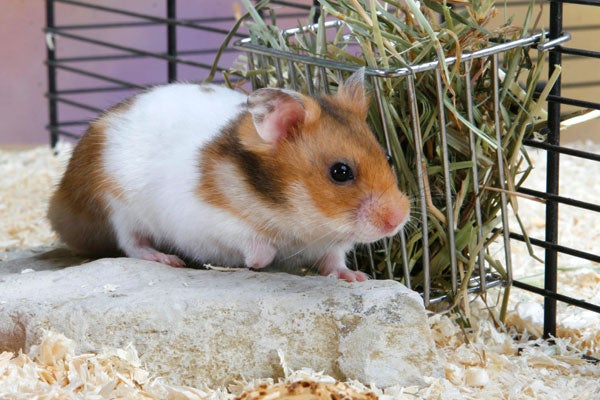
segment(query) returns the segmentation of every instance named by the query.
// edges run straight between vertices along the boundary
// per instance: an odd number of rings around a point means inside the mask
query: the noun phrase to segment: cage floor
[[[456,315],[438,314],[430,318],[431,327],[446,373],[445,378],[428,378],[426,388],[390,388],[385,391],[391,398],[456,399],[507,398],[521,399],[578,398],[598,398],[600,394],[600,365],[583,361],[580,350],[596,357],[600,350],[600,315],[560,304],[558,319],[558,333],[560,337],[553,346],[526,337],[523,333],[540,333],[542,317],[541,297],[512,288],[508,318],[508,332],[496,328],[482,299],[473,300],[468,309],[475,324],[472,331],[466,332],[455,322]],[[58,158],[46,147],[18,150],[0,150],[0,261],[10,256],[10,252],[31,247],[54,244],[56,239],[45,219],[45,209],[53,186],[60,176],[70,151],[70,146],[60,144]],[[49,378],[44,358],[22,355],[15,357],[5,353],[0,355],[0,384],[10,376],[12,384],[39,388],[40,393],[57,392],[64,381]],[[560,292],[600,304],[600,266],[572,258],[560,258],[559,288]],[[216,388],[199,390],[171,387],[168,382],[148,380],[148,384],[141,387],[123,380],[119,382],[121,395],[129,398],[148,398],[161,398],[167,392],[182,399],[218,398],[229,399],[239,395],[242,390],[260,382],[253,382],[228,390]],[[580,210],[563,207],[560,216],[565,245],[593,252],[600,239],[600,215],[582,215]],[[561,193],[588,201],[597,201],[596,176],[585,161],[564,158],[561,162],[562,183]],[[513,261],[515,278],[534,284],[542,279],[543,265],[529,257],[526,247],[512,242]],[[541,205],[528,201],[519,201],[519,213],[532,237],[543,237],[544,217]],[[535,189],[544,189],[544,153],[534,151],[530,153],[537,168],[526,185]],[[48,352],[71,346],[70,342],[50,333],[39,349]],[[105,377],[106,354],[89,355],[89,362],[97,365],[96,373]],[[322,375],[306,371],[292,377],[318,381],[325,379]],[[488,306],[499,302],[502,289],[493,289],[487,296]],[[124,367],[129,374],[144,374],[140,366],[126,360]],[[575,145],[600,154],[600,144],[580,143]],[[67,364],[50,368],[55,376],[60,376]],[[356,382],[353,390],[360,392],[367,389]],[[128,350],[120,353],[126,358],[134,356]],[[89,395],[100,388],[86,387]],[[499,259],[503,251],[499,244],[497,250]],[[105,381],[99,378],[98,385]]]

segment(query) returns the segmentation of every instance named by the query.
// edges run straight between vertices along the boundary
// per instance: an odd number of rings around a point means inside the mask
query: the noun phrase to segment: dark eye
[[[393,165],[393,161],[394,161],[392,156],[390,154],[386,154],[386,159],[389,165],[391,166]]]
[[[346,164],[341,162],[336,162],[330,169],[330,175],[333,180],[338,183],[344,183],[350,181],[354,179],[354,174],[350,166]]]

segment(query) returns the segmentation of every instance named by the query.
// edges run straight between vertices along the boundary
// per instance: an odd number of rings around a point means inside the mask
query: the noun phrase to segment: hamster
[[[396,178],[381,147],[366,124],[369,99],[364,86],[364,71],[360,70],[339,86],[336,94],[311,97],[290,90],[270,88],[256,90],[247,96],[230,89],[210,84],[175,83],[155,87],[115,106],[93,121],[75,148],[65,173],[50,201],[48,217],[59,238],[76,252],[97,257],[121,255],[182,267],[185,260],[231,267],[262,268],[269,265],[290,267],[313,266],[323,275],[351,281],[365,281],[369,276],[346,267],[346,254],[356,243],[368,243],[398,233],[409,217],[409,200],[398,188]]]

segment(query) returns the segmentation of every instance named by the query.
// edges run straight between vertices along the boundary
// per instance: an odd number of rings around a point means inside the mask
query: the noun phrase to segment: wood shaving
[[[121,349],[107,350],[99,354],[82,354],[78,355],[74,354],[75,343],[62,335],[48,331],[38,346],[33,346],[28,355],[22,354],[15,355],[6,351],[0,355],[0,398],[5,399],[118,399],[209,399],[207,392],[197,389],[180,386],[171,386],[157,379],[151,379],[149,373],[142,368],[136,350],[131,346]]]
[[[49,147],[44,146],[22,151],[8,150],[0,150],[0,252],[32,247],[42,244],[50,244],[56,240],[56,236],[50,227],[46,217],[48,200],[63,172],[72,150],[72,145],[63,142],[57,148],[58,155],[54,156]]]
[[[0,399],[193,399],[230,400],[241,398],[281,399],[295,390],[317,391],[332,398],[372,399],[595,399],[600,398],[600,366],[582,359],[582,352],[597,356],[600,348],[600,315],[559,303],[558,336],[553,346],[526,334],[540,335],[543,312],[539,296],[512,288],[507,329],[498,329],[490,318],[489,306],[498,301],[497,292],[490,291],[486,305],[479,298],[469,305],[474,329],[464,331],[456,321],[458,316],[435,314],[430,317],[430,325],[445,372],[444,378],[424,377],[427,387],[395,387],[383,389],[356,382],[341,383],[326,375],[309,370],[291,371],[286,367],[284,356],[280,355],[286,378],[277,382],[270,378],[241,383],[225,388],[195,388],[173,385],[153,376],[141,366],[136,350],[131,346],[120,349],[109,349],[97,354],[75,354],[75,342],[51,331],[27,354],[0,353]],[[0,248],[9,259],[11,250],[54,244],[56,239],[45,217],[48,199],[64,168],[72,146],[61,144],[57,158],[46,146],[24,151],[0,151]],[[560,292],[600,304],[600,267],[592,263],[561,258]],[[587,251],[597,251],[599,220],[579,216],[576,210],[561,208],[560,218],[568,237],[565,243]],[[588,167],[572,160],[561,162],[561,171],[579,179],[560,179],[567,187],[561,187],[561,192],[589,201],[597,192],[593,188],[595,176],[586,172]],[[541,278],[542,266],[531,259],[524,248],[513,246],[514,277],[536,284]],[[534,236],[543,237],[544,218],[531,202],[521,201],[519,211]],[[532,157],[543,172],[544,152],[532,152]],[[600,154],[600,144],[585,143],[579,146]],[[531,177],[532,186],[543,185],[544,179]]]

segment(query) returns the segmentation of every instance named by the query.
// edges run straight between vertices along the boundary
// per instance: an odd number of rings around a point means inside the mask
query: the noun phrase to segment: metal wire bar
[[[595,204],[582,201],[561,196],[559,196],[539,191],[526,188],[519,188],[517,191],[521,193],[536,197],[540,199],[546,200],[550,200],[558,202],[558,203],[567,205],[596,212],[600,212],[600,204]]]
[[[57,91],[56,70],[54,63],[56,58],[55,47],[55,37],[50,33],[46,33],[46,59],[48,86],[48,93],[54,93]],[[56,126],[58,122],[58,113],[57,102],[53,99],[49,99],[48,104],[49,126]],[[53,0],[46,0],[46,28],[53,29],[55,21],[54,4]],[[50,144],[53,149],[58,141],[59,134],[57,130],[50,128]]]
[[[55,69],[61,69],[67,71],[101,80],[108,82],[117,84],[127,88],[140,89],[144,89],[144,86],[136,84],[126,81],[110,77],[106,75],[91,72],[87,70],[72,67],[60,64],[54,63],[56,62],[47,61],[47,64],[55,67]],[[55,91],[49,93],[57,93]]]
[[[473,193],[475,200],[475,212],[477,227],[477,238],[479,244],[483,239],[483,224],[481,210],[481,203],[479,193],[479,176],[477,155],[476,146],[476,138],[474,130],[472,128],[474,125],[473,105],[471,77],[471,73],[472,61],[469,60],[464,63],[465,73],[464,80],[465,78],[466,99],[467,103],[466,108],[470,124],[469,129],[469,139],[470,153],[472,165],[473,183]],[[486,284],[485,263],[485,250],[483,245],[478,254],[478,262],[482,291]]]
[[[320,80],[320,84],[321,88],[325,94],[330,94],[330,90],[327,79],[327,73],[325,68],[321,67],[318,69],[318,73]]]
[[[575,257],[595,262],[600,262],[600,255],[587,252],[575,249],[538,239],[529,237],[529,240],[531,244],[544,248],[546,250],[551,250]],[[523,235],[511,232],[510,237],[519,241],[526,242],[526,240]]]
[[[310,10],[312,6],[304,4],[301,4],[293,2],[281,0],[271,0],[270,4],[276,4],[280,5],[289,6],[296,8],[307,10]]]
[[[314,96],[315,94],[315,89],[313,84],[311,72],[311,68],[310,64],[305,64],[304,67],[305,76],[304,76],[306,83],[307,87],[307,91],[310,96]]]
[[[281,60],[277,59],[273,61],[275,61],[275,65],[277,78],[277,86],[281,88],[281,86],[282,88],[284,83],[283,80],[283,74],[281,64]]]
[[[600,103],[576,99],[569,98],[562,96],[553,94],[549,94],[546,99],[553,102],[567,105],[571,105],[583,108],[588,108],[593,109],[600,110]]]
[[[95,4],[73,0],[54,0],[54,3],[61,3],[107,12],[112,14],[123,15],[162,24],[172,24],[175,26],[180,26],[188,28],[208,31],[218,33],[227,34],[229,30],[217,28],[202,25],[198,25],[194,20],[180,19],[174,19],[158,17],[140,13],[129,11],[123,9]]]
[[[557,50],[564,54],[574,55],[584,57],[595,58],[599,58],[600,60],[600,52],[598,51],[594,51],[590,50],[573,48],[567,47],[561,47]]]
[[[440,131],[439,133],[441,141],[442,153],[443,171],[445,190],[446,212],[446,222],[451,273],[451,283],[452,293],[456,294],[458,285],[457,280],[457,262],[454,217],[454,211],[452,197],[452,191],[450,175],[450,164],[448,150],[444,101],[444,93],[441,73],[441,66],[435,69],[436,84],[436,88],[438,100],[438,116]]]
[[[495,275],[487,274],[486,281],[485,285],[481,285],[476,282],[477,277],[470,280],[474,283],[467,287],[466,293],[471,294],[475,293],[484,292],[492,288],[503,285],[506,286],[506,281],[499,278]],[[437,304],[448,299],[448,296],[445,294],[440,296],[431,297],[429,301],[429,305]]]
[[[105,86],[107,87],[85,87],[81,88],[69,89],[58,90],[53,93],[60,95],[87,94],[90,93],[111,92],[120,91],[136,90],[130,87],[118,86],[109,86],[111,87]]]
[[[391,144],[389,130],[387,121],[388,119],[383,106],[383,102],[381,94],[381,89],[379,84],[380,80],[372,76],[372,85],[381,119],[383,128],[385,142],[387,154],[391,154]]]
[[[518,281],[513,281],[514,286],[537,294],[542,296],[546,299],[551,299],[555,301],[560,301],[577,307],[595,312],[600,314],[600,306],[593,304],[583,300],[579,300],[571,297],[560,294],[554,291],[551,291]]]
[[[358,66],[316,57],[303,55],[275,49],[251,42],[251,38],[247,38],[234,43],[234,47],[240,50],[248,51],[257,54],[279,57],[283,59],[305,64],[309,63],[310,65],[352,72],[356,70]],[[448,66],[452,65],[458,61],[466,61],[502,53],[515,48],[530,46],[539,43],[541,39],[546,36],[540,33],[527,37],[495,45],[470,53],[463,53],[459,58],[455,56],[445,58],[445,61]],[[388,70],[368,68],[366,70],[367,75],[377,76],[387,78],[393,78],[407,76],[417,73],[436,69],[439,61],[435,60],[408,67],[397,68]],[[284,36],[290,36],[317,29],[316,24],[311,26],[288,29],[283,32]],[[566,41],[571,37],[566,33],[556,38],[552,43],[544,43],[540,49],[545,50],[550,47],[557,46],[561,43]],[[342,21],[335,20],[326,22],[325,28],[335,28],[344,25]]]
[[[406,240],[406,235],[403,229],[399,234],[401,245],[402,258],[403,264],[403,268],[404,284],[407,288],[412,289],[411,279],[410,274],[408,254],[406,248],[407,245]]]
[[[73,120],[71,121],[62,121],[58,122],[58,124],[53,126],[53,127],[68,126],[77,126],[86,125],[90,122],[87,120]]]
[[[427,207],[425,191],[426,167],[426,162],[423,153],[423,146],[420,126],[419,123],[419,117],[414,78],[414,74],[407,77],[407,92],[410,105],[410,111],[414,144],[416,156],[415,165],[417,172],[417,176],[419,192],[419,202],[421,217],[422,243],[423,243],[423,298],[426,308],[430,303],[430,290],[431,286],[430,277],[430,256],[428,244],[429,240],[428,224]]]
[[[506,191],[507,187],[505,172],[505,164],[502,146],[502,117],[500,111],[499,76],[499,68],[498,53],[492,54],[493,90],[494,124],[495,128],[497,146],[496,150],[497,158],[497,164],[500,187],[504,190],[501,194],[501,211],[502,227],[506,272],[506,283],[510,286],[512,282],[512,261],[510,241],[510,232],[508,218],[508,204]]]
[[[124,46],[114,43],[104,41],[70,33],[60,32],[54,29],[49,29],[46,31],[75,40],[100,46],[119,50],[133,54],[168,61],[178,62],[178,63],[206,69],[210,69],[213,65],[202,63],[182,59],[161,53],[143,50],[126,46]]]
[[[551,144],[545,142],[541,142],[533,140],[524,140],[523,143],[527,146],[546,150],[550,150],[556,153],[558,153],[596,161],[600,161],[600,154],[587,152],[585,151],[559,146]]]
[[[169,60],[167,64],[167,81],[170,83],[177,80],[177,26],[172,21],[176,20],[176,0],[167,0],[167,8],[166,13],[168,22],[167,23],[167,55],[169,56]]]
[[[600,6],[600,2],[597,0],[550,0],[551,5],[554,3],[561,3],[559,4],[566,3],[575,4],[579,5],[583,5]],[[550,16],[550,19],[552,23],[552,16]]]
[[[57,96],[53,94],[48,94],[47,97],[52,100],[58,103],[63,103],[75,107],[96,113],[101,113],[104,109],[97,107],[93,106],[73,100],[62,97]]]
[[[588,88],[598,86],[600,86],[600,80],[592,81],[594,80],[588,80],[590,81],[574,82],[563,82],[563,83],[562,87],[566,89],[569,88]]]
[[[294,67],[294,64],[290,61],[288,61],[288,71],[292,88],[294,90],[298,90],[298,85],[296,71]]]
[[[65,63],[78,62],[105,61],[127,59],[133,59],[146,58],[146,55],[130,54],[112,54],[108,55],[68,57],[55,58],[55,62]],[[180,50],[176,53],[180,56],[189,55],[213,55],[219,50],[214,48],[210,48],[208,49],[186,50]],[[224,49],[224,53],[238,52],[234,49],[229,49]],[[169,56],[165,53],[158,52],[156,53],[164,56]],[[175,62],[180,59],[177,57]]]
[[[132,21],[128,22],[115,22],[84,24],[56,25],[56,29],[67,30],[77,30],[100,29],[122,28],[127,27],[163,26],[166,21]],[[232,22],[236,19],[232,16],[216,17],[204,18],[178,19],[177,22],[182,21],[193,24],[199,27],[204,23],[212,24],[210,23]],[[288,17],[292,17],[296,16],[299,17],[306,15],[299,13],[295,14],[291,13],[285,15]],[[238,32],[234,36],[242,38],[248,36]],[[173,25],[178,25],[178,23],[173,22]],[[183,27],[188,27],[187,24]]]
[[[560,146],[560,116],[561,104],[553,99],[548,99],[548,134],[546,142],[556,146]],[[545,265],[544,288],[547,292],[557,292],[557,272],[558,256],[556,248],[548,247],[545,251]],[[546,192],[553,195],[559,195],[559,154],[549,149],[547,155]],[[555,246],[558,242],[558,205],[556,201],[551,200],[546,202],[546,213],[545,218],[546,222],[545,235],[545,241]],[[544,297],[544,338],[556,337],[556,315],[557,307],[556,298],[550,297]],[[550,39],[556,38],[562,35],[563,2],[551,1],[550,6]],[[550,50],[548,60],[550,77],[554,71],[556,65],[562,65],[561,51],[555,48]],[[561,78],[560,76],[550,91],[550,96],[561,96]]]

